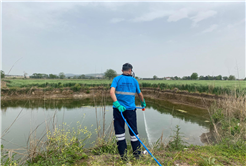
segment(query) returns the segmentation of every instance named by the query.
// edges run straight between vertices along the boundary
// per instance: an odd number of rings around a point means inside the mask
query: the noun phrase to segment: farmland
[[[41,86],[44,84],[57,84],[59,83],[64,85],[73,84],[77,84],[75,83],[86,85],[92,85],[111,84],[112,80],[102,79],[5,79],[2,81],[6,81],[8,87],[18,87]],[[154,85],[155,84],[161,84],[174,85],[172,84],[181,85],[186,85],[184,84],[191,85],[201,85],[205,86],[224,87],[232,88],[239,87],[246,88],[246,81],[239,81],[209,80],[138,80],[141,86],[142,83]]]
[[[208,93],[213,94],[220,95],[225,93],[229,94],[233,91],[241,92],[241,91],[246,89],[246,81],[240,81],[210,80],[138,80],[141,87],[146,87],[159,88],[162,90],[168,89],[172,90],[173,89],[178,88],[178,90],[184,90],[190,92]],[[14,89],[35,87],[40,88],[60,88],[69,87],[74,90],[77,91],[84,87],[95,87],[99,86],[110,87],[112,80],[100,79],[4,79],[8,88]]]

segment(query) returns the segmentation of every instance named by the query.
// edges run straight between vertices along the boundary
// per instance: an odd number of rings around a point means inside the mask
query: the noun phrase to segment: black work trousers
[[[122,158],[127,152],[127,146],[125,138],[125,122],[121,115],[121,113],[117,108],[113,108],[113,112],[114,124],[115,134],[117,141],[118,149],[121,156]],[[137,124],[136,109],[134,110],[127,110],[123,112],[123,115],[132,129],[138,137]],[[140,147],[140,143],[138,139],[135,136],[129,128],[129,132],[131,137],[131,143],[133,151],[133,153],[135,157],[139,157],[140,152],[141,154]]]

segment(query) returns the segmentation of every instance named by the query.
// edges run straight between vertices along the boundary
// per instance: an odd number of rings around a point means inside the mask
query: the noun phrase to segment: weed
[[[174,135],[173,135],[169,137],[173,140],[169,141],[168,146],[169,150],[181,150],[185,148],[186,146],[184,145],[188,143],[184,141],[183,142],[182,137],[185,137],[181,135],[182,133],[180,131],[180,127],[178,125],[174,127],[176,128],[174,131]]]
[[[87,127],[81,128],[83,127],[79,124],[78,123],[77,130],[73,129],[71,132],[70,129],[66,130],[65,129],[55,128],[54,132],[48,131],[47,132],[47,138],[45,151],[43,151],[35,156],[30,160],[27,162],[31,165],[63,165],[61,164],[69,165],[80,159],[85,159],[89,157],[84,152],[83,146],[84,148],[84,141],[89,138],[90,138],[92,133],[88,131]],[[81,133],[85,137],[82,139]]]
[[[15,154],[12,150],[6,151],[8,150],[5,150],[3,145],[1,145],[1,154],[2,152],[1,157],[1,165],[6,166],[16,166],[18,162],[19,161],[15,159],[16,152]]]
[[[215,164],[216,159],[211,157],[207,158],[205,158],[201,156],[199,157],[204,160],[203,161],[203,162],[200,163],[201,166],[221,166],[219,164]]]

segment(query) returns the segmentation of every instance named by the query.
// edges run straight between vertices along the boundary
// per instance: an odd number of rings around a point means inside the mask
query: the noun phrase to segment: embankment
[[[32,88],[28,89],[24,88],[15,89],[3,88],[1,90],[1,100],[11,100],[42,99],[46,100],[51,99],[80,99],[96,97],[102,96],[109,97],[109,89],[104,87],[94,87],[92,88],[82,89],[78,91],[74,91],[69,88],[53,89]],[[142,92],[144,96],[152,99],[163,100],[171,102],[175,104],[183,104],[192,106],[200,108],[205,108],[209,106],[216,101],[223,98],[222,96],[212,95],[213,94],[194,93],[190,93],[186,91],[180,91],[176,89],[174,90],[161,90],[157,88],[141,88]]]

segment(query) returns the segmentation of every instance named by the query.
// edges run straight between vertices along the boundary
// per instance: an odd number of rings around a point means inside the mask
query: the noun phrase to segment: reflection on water
[[[95,133],[90,140],[90,142],[94,141],[96,138],[95,130],[97,125],[95,107],[97,107],[97,114],[100,125],[102,126],[103,113],[103,109],[100,105],[100,100],[96,104],[93,100],[87,99],[82,100],[46,100],[10,101],[1,101],[2,123],[2,132],[10,126],[20,112],[22,112],[7,134],[3,138],[2,143],[7,148],[14,148],[26,146],[28,137],[31,131],[38,126],[36,134],[37,139],[46,133],[46,121],[50,120],[58,125],[65,123],[70,127],[76,127],[76,123],[79,121],[84,126],[86,126],[90,130]],[[185,135],[184,139],[189,143],[193,144],[202,145],[199,136],[203,133],[208,131],[209,123],[205,122],[208,120],[208,114],[206,110],[204,110],[182,105],[175,105],[167,102],[156,100],[146,99],[147,105],[145,113],[145,122],[143,112],[140,110],[137,111],[138,127],[141,139],[147,142],[151,141],[152,143],[157,141],[163,132],[164,138],[168,139],[176,125],[181,126],[181,132]],[[108,99],[105,106],[106,113],[105,117],[107,130],[113,120],[112,110],[112,101]],[[129,135],[126,131],[127,138],[129,139]],[[140,102],[135,104],[140,105]],[[86,145],[90,147],[90,144]],[[54,119],[54,114],[56,115]]]

